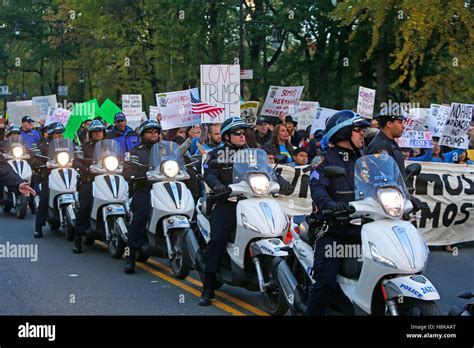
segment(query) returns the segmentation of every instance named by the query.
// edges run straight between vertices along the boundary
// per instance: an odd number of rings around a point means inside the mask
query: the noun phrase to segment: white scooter
[[[146,172],[146,178],[132,178],[132,180],[146,180],[153,183],[150,193],[150,199],[152,211],[147,224],[147,244],[143,246],[136,260],[144,263],[150,255],[169,258],[173,274],[177,278],[184,279],[189,275],[191,268],[191,262],[185,251],[184,234],[191,229],[190,222],[193,216],[195,207],[192,194],[182,181],[190,179],[190,175],[186,172],[183,158],[177,143],[164,141],[152,145],[148,166],[150,170]],[[132,161],[135,165],[144,166],[139,163]]]
[[[58,230],[61,226],[65,232],[68,241],[72,241],[74,237],[75,215],[75,209],[78,203],[77,189],[78,173],[72,166],[74,149],[74,145],[71,139],[60,138],[52,140],[49,147],[48,160],[45,167],[52,169],[48,178],[48,183],[50,192],[49,197],[48,221],[52,230]]]
[[[92,185],[93,199],[90,222],[90,229],[85,231],[85,239],[84,244],[88,245],[92,245],[95,240],[101,240],[107,242],[109,253],[113,258],[121,258],[125,250],[126,244],[125,240],[127,230],[126,223],[129,219],[128,188],[128,184],[121,174],[123,170],[123,162],[121,156],[120,144],[116,140],[110,139],[106,139],[100,141],[95,144],[93,157],[93,162],[90,168],[90,174],[96,174]]]
[[[268,162],[266,152],[260,149],[246,149],[238,152],[234,158],[233,171],[233,184],[229,185],[231,191],[229,200],[237,202],[236,211],[236,231],[231,236],[231,240],[227,243],[226,252],[217,273],[217,280],[222,283],[245,288],[251,291],[260,291],[263,296],[268,312],[273,315],[281,315],[287,313],[288,307],[277,279],[278,269],[282,269],[281,273],[291,274],[283,258],[287,256],[286,246],[281,239],[287,232],[288,224],[288,218],[276,200],[272,199],[272,195],[278,193],[280,189],[276,176]],[[210,240],[211,231],[207,206],[212,203],[202,198],[197,202],[197,231],[186,233],[187,248],[195,268],[202,273],[204,269],[203,251]],[[208,164],[212,167],[216,165],[215,160]]]
[[[5,148],[6,152],[3,156],[16,174],[18,174],[21,178],[29,183],[31,182],[32,172],[30,165],[27,161],[30,157],[26,151],[26,147],[20,135],[16,134],[11,134],[7,140]],[[14,207],[17,218],[24,219],[27,213],[28,203],[28,198],[20,193],[10,192],[8,188],[5,185],[3,195],[4,206],[3,211],[8,214]]]
[[[298,285],[291,288],[290,294],[294,301],[290,304],[293,313],[301,313],[305,306],[313,281],[313,261],[315,240],[326,233],[331,221],[344,219],[354,225],[362,225],[361,237],[362,243],[362,250],[355,248],[345,248],[341,255],[334,250],[334,257],[344,257],[337,280],[338,288],[328,310],[328,314],[349,315],[439,315],[440,312],[435,301],[440,299],[438,292],[432,283],[422,274],[428,262],[429,250],[420,233],[410,222],[401,219],[404,214],[410,213],[413,207],[408,199],[408,193],[396,163],[391,156],[384,154],[363,156],[355,163],[355,194],[356,200],[350,203],[351,211],[336,215],[330,211],[322,211],[318,220],[315,234],[311,234],[309,224],[304,221],[298,228],[294,225],[290,230],[293,238],[290,242],[294,256],[293,273]],[[325,170],[325,177],[335,178],[345,175],[345,169],[329,165]],[[407,167],[408,177],[419,174],[421,168],[419,164],[413,164]],[[356,251],[356,255],[347,255]]]

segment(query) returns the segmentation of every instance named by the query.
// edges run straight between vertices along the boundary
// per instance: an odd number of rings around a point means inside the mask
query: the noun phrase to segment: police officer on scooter
[[[135,270],[135,259],[138,252],[142,245],[146,244],[146,225],[151,210],[150,193],[152,183],[148,182],[146,178],[146,173],[149,169],[148,165],[151,147],[160,140],[161,126],[157,121],[152,119],[143,122],[139,128],[140,144],[130,151],[130,161],[124,161],[124,167],[123,174],[126,180],[133,183],[131,192],[132,198],[131,209],[133,216],[128,232],[128,242],[129,252],[124,270],[125,274],[132,274]]]
[[[342,213],[350,210],[348,203],[354,200],[355,196],[350,192],[354,190],[354,168],[356,160],[362,155],[361,151],[364,141],[364,129],[370,125],[364,118],[350,110],[342,110],[333,115],[327,122],[325,133],[326,141],[331,145],[319,156],[315,157],[312,164],[313,168],[310,178],[310,186],[312,199],[319,211],[331,209],[334,213]],[[360,236],[361,230],[360,226],[346,224],[341,226],[331,226],[324,236],[317,236],[314,259],[313,272],[314,283],[308,300],[307,315],[325,315],[332,296],[336,289],[336,278],[343,259],[326,253],[328,247],[332,248],[336,245],[352,243],[360,243]],[[324,174],[325,166],[339,166],[346,170],[345,176],[329,179]]]
[[[246,132],[247,124],[239,117],[231,117],[222,123],[220,134],[224,145],[210,152],[203,166],[204,170],[204,179],[206,183],[212,190],[215,196],[215,204],[210,215],[210,223],[211,235],[209,243],[205,246],[204,257],[205,268],[203,274],[203,289],[199,303],[200,306],[207,306],[211,305],[211,300],[214,296],[214,290],[216,282],[216,274],[225,251],[226,244],[230,237],[231,232],[236,229],[236,202],[230,202],[227,200],[228,196],[228,186],[233,183],[233,166],[231,154],[235,154],[237,151],[248,147],[246,143]],[[288,191],[290,184],[279,176],[277,176],[280,186],[280,191]]]
[[[82,147],[82,158],[74,158],[73,167],[77,168],[80,174],[79,195],[79,207],[76,220],[75,234],[73,252],[77,254],[82,252],[82,237],[89,224],[89,220],[93,202],[92,189],[92,184],[94,177],[89,170],[93,160],[94,149],[97,142],[104,139],[106,128],[99,120],[94,120],[89,126],[87,130],[90,139],[84,143]]]
[[[31,162],[31,165],[38,174],[39,180],[41,185],[41,189],[39,197],[40,199],[36,216],[34,238],[43,238],[42,228],[46,223],[48,215],[48,203],[49,197],[48,176],[51,171],[44,166],[47,161],[47,158],[38,157],[34,157]],[[32,153],[35,154],[47,157],[49,150],[50,140],[62,138],[65,129],[61,122],[53,122],[48,127],[48,140],[42,140],[32,145]]]

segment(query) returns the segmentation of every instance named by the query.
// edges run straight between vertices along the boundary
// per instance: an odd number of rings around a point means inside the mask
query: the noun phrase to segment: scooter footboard
[[[393,278],[386,280],[382,283],[389,299],[398,297],[400,294],[404,297],[408,297],[426,301],[432,301],[440,299],[439,293],[432,283],[425,277],[421,275],[412,275],[410,276],[404,276]]]

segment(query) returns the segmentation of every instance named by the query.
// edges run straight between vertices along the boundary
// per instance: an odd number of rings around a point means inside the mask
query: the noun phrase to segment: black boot
[[[82,251],[82,236],[80,235],[76,235],[74,241],[74,246],[72,250],[74,254],[80,254]]]
[[[135,271],[135,261],[137,249],[134,248],[130,248],[130,253],[127,257],[126,260],[126,264],[123,269],[126,274],[133,274]]]
[[[34,234],[34,238],[41,238],[43,237],[42,228],[43,227],[36,227],[36,230]]]
[[[200,306],[208,306],[212,304],[211,299],[213,299],[215,295],[214,293],[215,273],[204,273],[203,279],[203,289],[199,303]]]

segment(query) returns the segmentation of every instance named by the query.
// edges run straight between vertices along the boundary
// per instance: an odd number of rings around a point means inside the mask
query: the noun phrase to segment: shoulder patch
[[[312,161],[311,163],[311,167],[315,170],[324,162],[324,156],[315,156]]]
[[[319,180],[319,173],[315,170],[313,170],[310,176],[310,180],[315,179],[315,180]]]

